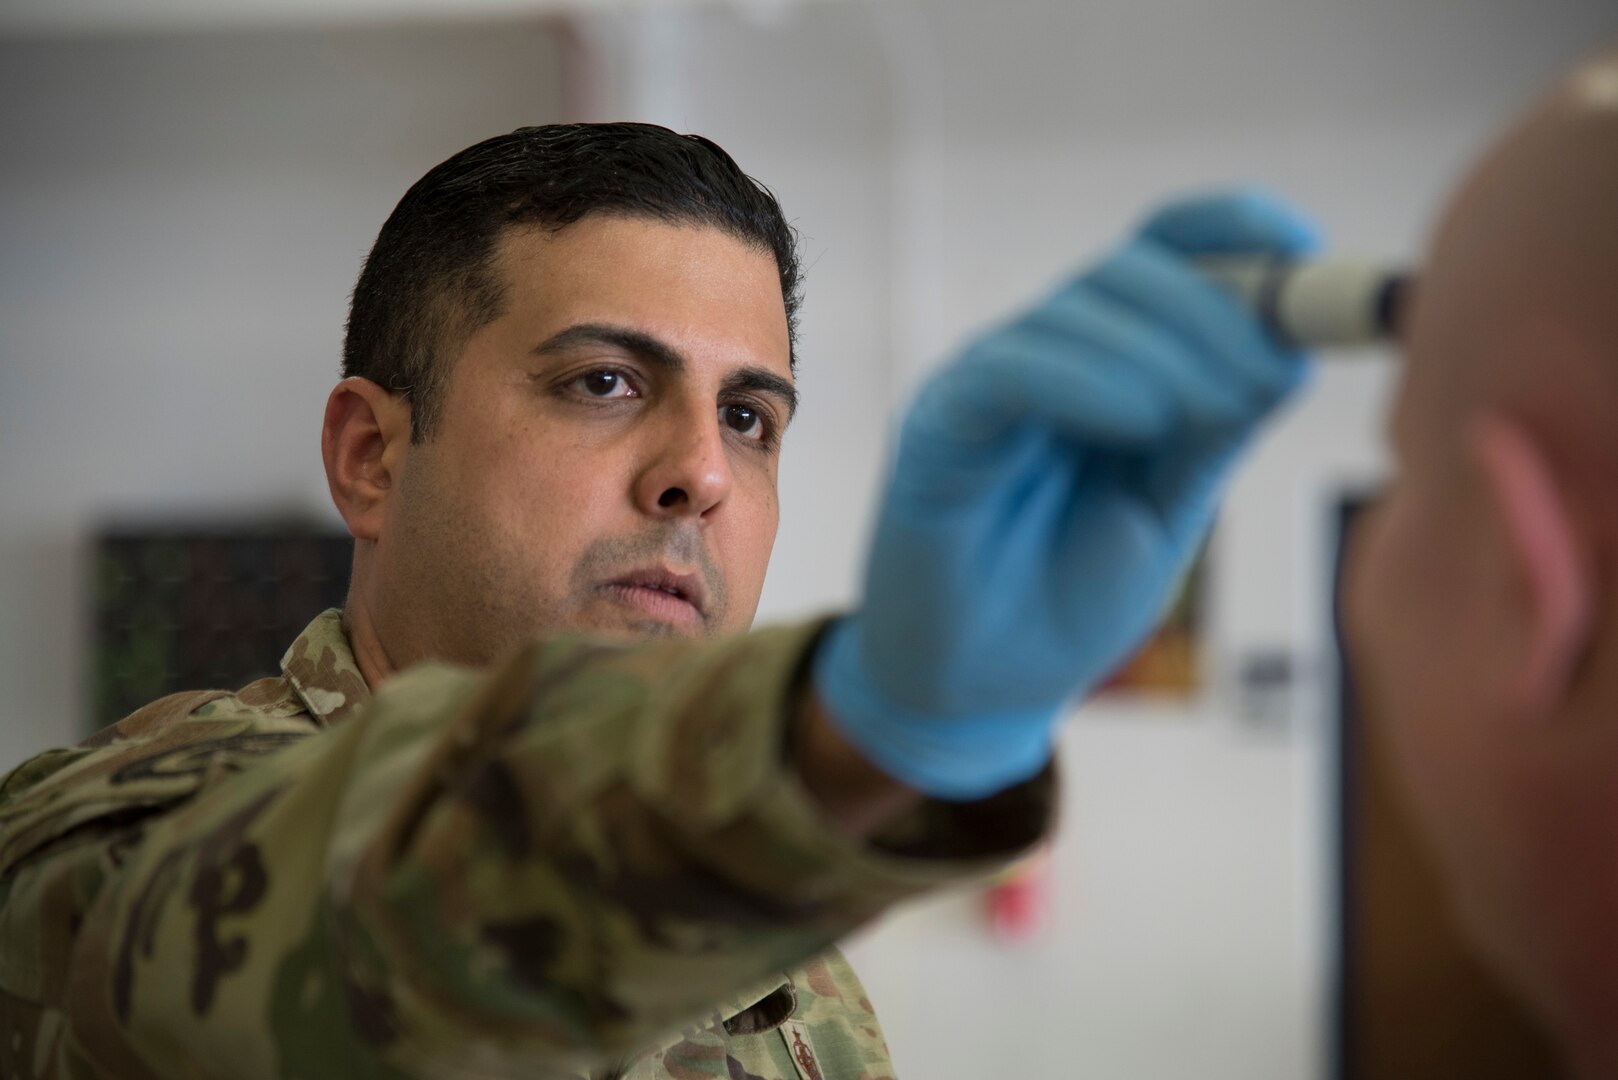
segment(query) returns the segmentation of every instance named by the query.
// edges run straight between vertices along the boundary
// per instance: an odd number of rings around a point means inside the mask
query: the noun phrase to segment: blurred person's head
[[[1456,195],[1433,242],[1405,336],[1408,367],[1390,426],[1398,477],[1355,540],[1345,597],[1354,675],[1465,923],[1493,962],[1511,977],[1590,1071],[1618,1075],[1618,54],[1617,50],[1581,68],[1495,146]]]
[[[474,145],[435,167],[410,188],[382,228],[353,292],[342,379],[328,401],[322,442],[331,493],[357,543],[347,613],[363,668],[372,679],[430,657],[484,664],[533,635],[570,629],[621,637],[715,634],[746,628],[755,612],[777,524],[776,478],[780,441],[793,410],[794,328],[800,282],[794,236],[773,196],[712,142],[641,123],[530,127]]]

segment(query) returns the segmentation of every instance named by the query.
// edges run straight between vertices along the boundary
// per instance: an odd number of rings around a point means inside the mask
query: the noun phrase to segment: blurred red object
[[[986,914],[992,934],[1002,942],[1013,943],[1026,942],[1038,936],[1048,925],[1051,906],[1051,880],[1048,851],[1041,851],[1016,865],[987,889],[984,900]]]

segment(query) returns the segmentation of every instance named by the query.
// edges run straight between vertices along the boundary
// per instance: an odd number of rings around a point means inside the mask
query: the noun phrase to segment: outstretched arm
[[[183,738],[187,757],[210,756],[212,777],[196,795],[153,815],[69,870],[72,813],[94,809],[64,792],[89,793],[82,773],[161,776],[181,737],[114,745],[71,764],[5,807],[0,846],[46,835],[54,813],[66,828],[54,842],[9,863],[7,918],[48,917],[46,899],[99,872],[107,877],[63,954],[72,973],[44,1003],[70,1018],[59,1053],[114,1075],[495,1075],[578,1072],[640,1048],[816,952],[898,899],[995,864],[1036,840],[1048,821],[1048,784],[1031,785],[998,801],[994,851],[979,834],[931,835],[902,855],[851,836],[896,823],[918,800],[876,774],[851,782],[861,769],[804,714],[806,664],[818,627],[766,631],[702,647],[680,642],[626,650],[567,640],[537,644],[486,676],[442,667],[406,673],[344,724],[269,755],[243,750],[241,723],[203,721]],[[839,776],[812,796],[797,774],[801,753],[811,776]]]

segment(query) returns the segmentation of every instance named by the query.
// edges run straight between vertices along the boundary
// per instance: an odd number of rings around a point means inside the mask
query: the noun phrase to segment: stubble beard
[[[566,575],[566,585],[547,589],[532,553],[442,496],[438,487],[418,471],[400,483],[404,507],[397,535],[398,549],[390,607],[401,636],[419,644],[408,661],[442,660],[475,666],[488,665],[536,638],[566,632],[633,641],[716,634],[725,625],[730,601],[724,577],[694,522],[659,521],[634,534],[601,537],[591,542]],[[635,569],[664,564],[690,569],[702,578],[705,594],[702,626],[691,633],[662,620],[638,617],[603,600],[601,585]]]

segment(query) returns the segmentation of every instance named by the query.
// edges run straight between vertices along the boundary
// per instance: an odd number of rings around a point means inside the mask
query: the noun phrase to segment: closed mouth
[[[703,586],[699,577],[692,574],[679,574],[661,567],[652,567],[635,570],[607,582],[604,587],[618,598],[655,616],[671,616],[683,622],[693,616],[700,620],[705,616]]]

